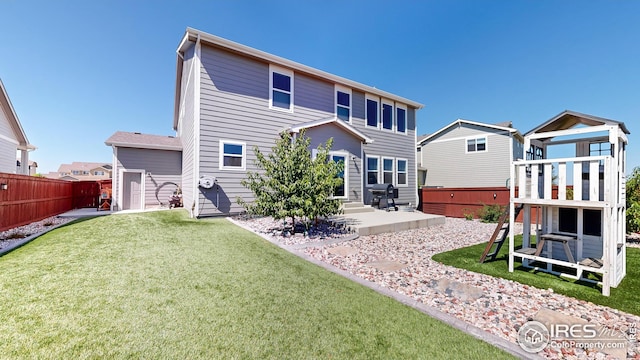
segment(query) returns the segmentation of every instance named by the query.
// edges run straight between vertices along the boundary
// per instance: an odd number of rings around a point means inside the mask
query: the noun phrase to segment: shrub
[[[246,179],[241,180],[241,184],[253,192],[255,201],[248,203],[238,196],[237,201],[250,214],[270,216],[277,220],[291,218],[292,230],[295,230],[296,218],[301,219],[306,218],[305,227],[309,229],[310,221],[340,213],[341,201],[332,197],[335,188],[341,184],[343,179],[339,176],[345,166],[343,162],[338,163],[331,161],[330,153],[333,142],[332,138],[325,143],[317,146],[315,159],[309,149],[310,140],[302,130],[295,138],[289,132],[283,131],[269,153],[263,153],[258,147],[254,147],[257,171],[248,171]]]
[[[498,204],[487,205],[485,204],[480,212],[479,216],[482,222],[489,223],[496,223],[504,212],[505,211],[505,207]]]
[[[640,167],[636,167],[630,176],[628,176],[626,183],[626,204],[627,208],[626,219],[627,232],[640,232]]]
[[[473,220],[474,216],[474,212],[471,209],[465,208],[461,211],[463,212],[463,217],[467,220]]]

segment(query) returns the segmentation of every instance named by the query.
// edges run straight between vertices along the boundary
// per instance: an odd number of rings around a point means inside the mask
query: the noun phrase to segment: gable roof
[[[170,150],[182,151],[182,145],[180,139],[172,136],[167,136],[144,134],[137,132],[129,132],[117,131],[105,141],[105,145],[112,146],[147,149]]]
[[[502,125],[508,123],[506,122],[495,124],[490,124],[462,119],[457,119],[451,123],[431,134],[426,136],[421,140],[417,142],[419,146],[423,145],[424,143],[451,128],[463,124],[467,124],[496,130],[500,130],[511,133],[523,142],[523,137],[521,133],[516,129],[511,127],[503,126]]]
[[[318,78],[322,78],[341,85],[367,93],[399,102],[415,108],[420,109],[424,107],[424,105],[414,101],[383,91],[371,86],[366,85],[320,70],[244,45],[198,30],[188,27],[183,37],[177,50],[177,62],[174,107],[174,129],[178,128],[177,127],[181,94],[181,88],[180,81],[182,76],[183,58],[182,56],[186,50],[198,40],[207,45],[220,48],[282,67]]]
[[[333,124],[341,128],[346,132],[359,139],[363,142],[368,144],[373,142],[374,140],[368,137],[347,123],[335,117],[331,117],[296,125],[289,128],[290,131],[296,133],[300,132],[300,130],[324,125],[329,124]]]
[[[37,148],[30,144],[17,116],[17,115],[9,98],[7,92],[1,79],[0,80],[0,111],[2,111],[7,115],[7,119],[19,143],[18,149],[23,150],[34,150]]]
[[[549,120],[526,133],[525,136],[535,133],[549,132],[550,131],[565,130],[569,129],[577,125],[582,124],[590,126],[607,125],[614,125],[619,126],[624,133],[628,135],[630,133],[625,124],[622,122],[590,115],[568,110],[567,109]]]

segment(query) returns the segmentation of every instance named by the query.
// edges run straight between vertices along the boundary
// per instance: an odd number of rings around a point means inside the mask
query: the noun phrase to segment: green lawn
[[[522,267],[521,262],[515,261],[515,270],[512,274],[508,272],[508,245],[506,241],[495,261],[490,261],[480,264],[479,259],[487,243],[476,245],[434,255],[433,260],[452,266],[497,277],[513,280],[525,284],[544,289],[552,288],[556,292],[576,298],[611,307],[640,316],[640,248],[627,248],[627,273],[621,284],[616,288],[612,288],[610,297],[602,296],[601,287],[589,282],[578,281]],[[519,247],[522,241],[522,235],[518,235],[514,246]]]
[[[0,358],[134,358],[167,359],[287,358],[295,359],[449,358],[453,355],[464,359],[512,358],[504,352],[393,300],[303,260],[224,220],[190,220],[185,210],[100,217],[59,228],[0,258]]]

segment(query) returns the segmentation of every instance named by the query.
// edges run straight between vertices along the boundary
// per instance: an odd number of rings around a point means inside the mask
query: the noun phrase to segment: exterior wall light
[[[7,183],[4,183],[0,184],[0,189],[2,190],[6,190],[8,189],[8,185]]]

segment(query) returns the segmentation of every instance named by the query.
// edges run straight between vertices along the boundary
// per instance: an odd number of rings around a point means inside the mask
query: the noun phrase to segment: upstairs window
[[[382,107],[382,128],[385,129],[389,130],[393,130],[393,105],[388,103],[383,102]]]
[[[336,86],[335,98],[336,104],[336,116],[340,119],[346,122],[351,122],[351,90],[346,88]]]
[[[466,144],[466,151],[467,153],[478,152],[483,152],[487,150],[487,138],[485,137],[478,137],[480,138],[475,138],[467,139]]]
[[[366,126],[370,127],[379,128],[379,102],[374,99],[366,98]]]
[[[396,111],[396,131],[399,133],[406,133],[406,109],[401,107],[397,106]]]
[[[219,168],[222,170],[244,170],[246,161],[245,150],[246,146],[245,143],[221,140],[220,143],[220,163]]]
[[[293,72],[287,70],[274,67],[270,67],[270,108],[288,111],[293,111],[293,105],[292,98],[293,92]]]
[[[397,159],[397,179],[396,186],[406,186],[408,185],[407,180],[407,160],[403,159]]]

